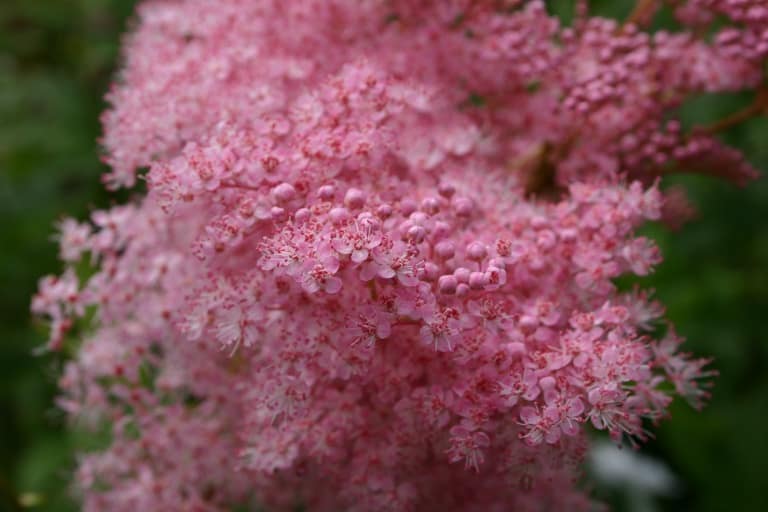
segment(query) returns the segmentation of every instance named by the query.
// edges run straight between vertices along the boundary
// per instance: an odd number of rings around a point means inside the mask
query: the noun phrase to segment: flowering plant
[[[680,225],[691,213],[682,190],[659,188],[659,178],[674,172],[700,172],[744,183],[757,174],[737,151],[718,142],[716,131],[765,110],[768,96],[761,87],[768,48],[768,8],[759,0],[694,0],[673,2],[680,31],[642,31],[661,2],[642,0],[626,23],[589,16],[586,2],[578,1],[572,26],[565,26],[538,1],[500,0],[219,0],[147,0],[139,6],[137,27],[126,41],[125,63],[104,117],[108,188],[129,187],[145,179],[149,192],[127,204],[94,213],[87,224],[68,219],[60,224],[61,257],[69,266],[62,276],[43,278],[32,309],[51,320],[50,350],[79,344],[60,381],[60,404],[74,419],[94,425],[110,421],[112,438],[107,450],[81,456],[77,476],[85,511],[181,510],[220,511],[257,503],[271,510],[484,510],[580,510],[593,505],[578,485],[589,425],[633,444],[649,437],[648,427],[664,417],[674,394],[699,407],[707,395],[699,380],[710,375],[705,361],[678,351],[682,341],[646,290],[620,291],[614,280],[621,275],[645,276],[662,260],[656,245],[636,232],[648,220]],[[698,93],[755,89],[755,104],[715,125],[683,129],[674,112],[684,100]],[[84,257],[96,270],[87,277],[74,271]]]

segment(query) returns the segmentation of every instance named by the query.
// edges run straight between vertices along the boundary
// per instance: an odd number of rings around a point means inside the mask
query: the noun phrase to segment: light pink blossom
[[[768,49],[768,13],[761,0],[689,0],[676,2],[680,31],[651,31],[581,12],[571,26],[563,26],[542,1],[146,0],[139,3],[134,31],[125,41],[124,66],[109,93],[103,135],[108,188],[131,187],[146,168],[147,195],[92,214],[89,222],[61,221],[58,238],[65,272],[42,279],[31,309],[51,322],[48,349],[73,352],[61,376],[59,405],[75,420],[93,426],[110,423],[110,445],[79,457],[76,479],[84,511],[188,510],[217,512],[244,509],[372,512],[379,511],[594,510],[592,500],[578,484],[591,427],[635,443],[648,437],[643,425],[665,418],[673,395],[683,395],[697,408],[707,399],[708,362],[680,351],[681,340],[645,291],[618,289],[615,278],[648,275],[662,262],[658,246],[636,233],[649,220],[677,224],[692,217],[680,189],[663,188],[659,180],[674,170],[702,173],[744,184],[757,173],[739,152],[702,130],[685,128],[678,118],[678,105],[703,93],[754,90],[762,83]],[[84,254],[96,268],[88,276],[74,270]],[[657,325],[667,327],[665,338],[653,340]]]

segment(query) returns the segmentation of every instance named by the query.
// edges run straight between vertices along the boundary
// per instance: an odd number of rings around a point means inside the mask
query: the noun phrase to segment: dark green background
[[[45,332],[27,313],[39,276],[61,270],[51,238],[53,222],[64,214],[83,218],[91,208],[107,206],[116,199],[103,192],[98,177],[104,170],[98,159],[99,112],[105,107],[102,98],[118,60],[117,48],[133,4],[131,0],[0,0],[0,510],[23,510],[18,497],[41,502],[29,510],[68,511],[77,509],[67,496],[67,480],[73,464],[73,447],[83,445],[82,435],[65,431],[62,414],[54,408],[55,380],[62,362],[54,356],[32,356],[33,349],[43,343]],[[720,372],[711,402],[701,414],[678,402],[673,408],[673,420],[664,424],[644,452],[662,458],[685,483],[683,495],[660,504],[666,510],[717,511],[725,510],[768,511],[768,327],[768,180],[762,179],[743,190],[713,179],[682,176],[674,180],[687,186],[702,215],[677,233],[653,226],[648,231],[659,240],[666,258],[656,274],[643,283],[656,288],[679,332],[689,338],[688,351],[716,357],[714,365]],[[743,149],[754,164],[768,170],[768,119],[755,119],[724,134],[729,142]],[[683,117],[688,123],[712,121],[750,102],[750,94],[699,97],[683,107]],[[596,11],[623,18],[632,6],[629,0],[591,1]],[[549,1],[551,7],[568,19],[571,0]],[[662,12],[661,23],[670,16]]]

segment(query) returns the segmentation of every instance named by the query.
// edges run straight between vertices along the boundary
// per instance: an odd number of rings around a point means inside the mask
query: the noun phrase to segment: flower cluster
[[[710,126],[685,131],[673,113],[683,100],[699,93],[759,88],[768,51],[768,18],[762,1],[692,0],[678,3],[680,31],[647,33],[634,24],[588,16],[582,1],[572,26],[564,26],[538,1],[502,0],[147,0],[139,6],[136,31],[126,41],[125,67],[108,97],[112,107],[104,116],[108,187],[132,186],[139,177],[149,184],[145,198],[92,215],[92,223],[61,222],[61,258],[73,267],[86,256],[97,271],[81,280],[73,269],[42,281],[32,309],[52,319],[51,350],[66,346],[79,316],[91,322],[61,379],[60,405],[73,417],[93,425],[110,422],[112,443],[105,451],[82,454],[77,476],[86,512],[150,510],[222,511],[257,504],[270,510],[353,511],[587,510],[593,504],[577,486],[590,427],[632,443],[648,438],[648,426],[664,417],[675,393],[701,405],[706,362],[678,351],[681,341],[647,292],[617,289],[615,277],[648,274],[662,260],[654,242],[635,233],[647,221],[681,222],[690,210],[679,188],[662,193],[658,179],[669,172],[702,172],[744,182],[756,174],[740,154],[719,142]],[[707,39],[700,36],[717,15],[732,18]]]

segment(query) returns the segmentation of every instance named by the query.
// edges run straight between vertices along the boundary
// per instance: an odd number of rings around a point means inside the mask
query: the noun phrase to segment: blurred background
[[[65,214],[83,219],[91,209],[124,199],[106,193],[99,184],[99,114],[105,107],[102,99],[118,61],[119,39],[128,27],[134,0],[0,0],[0,511],[77,511],[67,486],[77,447],[84,446],[86,434],[68,431],[63,416],[54,406],[56,376],[62,363],[56,356],[32,354],[45,341],[45,329],[30,318],[29,302],[40,276],[61,271],[51,237],[54,222]],[[618,477],[627,467],[650,480],[645,489],[597,484],[595,492],[621,511],[768,511],[768,248],[768,179],[764,178],[742,190],[714,179],[689,176],[674,179],[688,189],[701,215],[677,233],[652,225],[647,232],[659,241],[666,259],[655,274],[641,283],[654,288],[692,353],[715,357],[713,365],[720,373],[709,405],[700,414],[683,403],[674,403],[671,421],[664,423],[641,453],[653,459],[637,459],[631,452],[619,460],[601,461],[594,469]],[[728,142],[743,150],[755,166],[768,171],[768,118],[750,120],[724,134]],[[718,119],[750,102],[749,94],[700,96],[682,108],[685,123],[703,123]],[[591,0],[594,12],[622,18],[632,9],[633,0]],[[547,5],[567,21],[571,14],[572,0],[554,0]],[[678,483],[670,489],[657,485],[667,474]],[[669,23],[669,14],[661,13],[658,25]],[[652,497],[654,491],[667,496]]]

